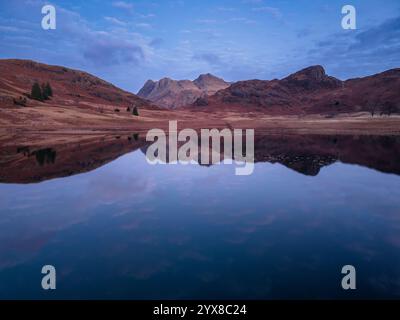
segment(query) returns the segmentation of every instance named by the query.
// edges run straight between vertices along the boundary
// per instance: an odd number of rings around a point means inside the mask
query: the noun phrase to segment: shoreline
[[[1,125],[0,130],[0,137],[22,134],[31,135],[45,135],[49,133],[59,135],[91,135],[138,132],[143,133],[155,128],[164,130],[168,129],[169,121],[178,121],[178,130],[189,128],[196,130],[205,129],[221,129],[225,128],[234,129],[253,129],[260,134],[307,134],[330,135],[400,135],[400,116],[385,117],[347,116],[326,119],[320,116],[294,117],[270,116],[261,115],[257,118],[252,118],[248,115],[241,116],[231,113],[224,116],[210,115],[206,118],[195,119],[186,113],[181,115],[171,116],[164,120],[153,118],[139,118],[130,123],[123,121],[117,124],[109,120],[96,124],[78,120],[75,125],[71,124],[44,125],[40,123],[35,123],[28,125],[17,124]]]

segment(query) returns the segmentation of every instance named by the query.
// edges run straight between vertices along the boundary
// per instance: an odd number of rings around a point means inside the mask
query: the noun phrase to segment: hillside
[[[0,101],[3,106],[13,106],[13,98],[24,96],[29,93],[34,82],[43,83],[50,82],[55,93],[51,103],[66,106],[70,105],[88,107],[95,103],[118,106],[137,104],[145,108],[151,107],[147,102],[131,93],[124,91],[109,83],[88,73],[59,66],[52,66],[28,60],[0,60]],[[29,100],[28,105],[40,105],[40,103],[34,100]]]
[[[15,59],[7,60],[2,59],[0,63],[0,125],[3,127],[19,125],[23,127],[45,125],[49,127],[68,126],[89,127],[95,125],[123,125],[139,119],[132,114],[133,107],[137,107],[142,116],[157,112],[159,108],[133,94],[120,89],[105,81],[88,73],[59,66],[52,66],[28,60],[19,60]],[[49,82],[52,88],[53,95],[49,100],[43,101],[34,100],[30,95],[32,86],[35,82],[40,84]]]

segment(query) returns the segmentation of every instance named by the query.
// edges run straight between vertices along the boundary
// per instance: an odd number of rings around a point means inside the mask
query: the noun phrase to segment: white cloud
[[[152,25],[148,23],[138,23],[137,22],[136,27],[149,29],[150,27],[151,29]]]
[[[152,18],[156,17],[156,15],[152,13],[148,13],[150,14],[140,14],[139,17],[145,19]]]
[[[133,4],[125,2],[126,1],[115,1],[111,4],[115,7],[121,9],[129,10],[133,10]]]
[[[121,26],[126,26],[126,23],[114,17],[109,17],[107,16],[103,18],[105,19],[105,20],[114,24]]]

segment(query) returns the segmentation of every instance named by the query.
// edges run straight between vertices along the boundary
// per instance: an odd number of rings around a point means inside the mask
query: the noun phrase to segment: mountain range
[[[197,99],[209,96],[214,94],[220,90],[227,88],[230,84],[222,79],[210,74],[203,74],[193,81],[187,80],[173,80],[169,78],[164,78],[158,81],[148,80],[143,87],[138,93],[139,97],[149,100],[158,106],[173,109],[194,103]]]
[[[291,115],[324,114],[333,116],[340,113],[369,112],[373,114],[388,114],[400,112],[400,68],[394,69],[370,76],[342,81],[327,74],[322,66],[311,66],[288,76],[280,80],[259,80],[239,81],[209,97],[202,97],[196,100],[193,105],[201,109],[211,112],[215,110],[224,110],[245,112],[250,111],[258,111],[265,114],[278,115]]]
[[[8,59],[0,61],[0,126],[14,126],[17,122],[21,127],[36,123],[51,126],[84,125],[88,127],[97,126],[100,122],[104,122],[104,127],[129,125],[133,122],[145,125],[147,121],[164,121],[165,119],[196,118],[195,112],[200,111],[218,119],[218,113],[235,112],[239,114],[259,114],[255,119],[259,119],[260,115],[273,116],[296,115],[294,116],[321,115],[328,118],[343,114],[369,113],[373,115],[388,115],[400,113],[400,68],[393,69],[374,75],[342,81],[327,74],[322,66],[311,66],[281,79],[265,80],[251,80],[229,83],[210,74],[201,75],[195,81],[185,80],[178,81],[165,78],[159,81],[148,81],[137,95],[123,90],[89,73],[60,66],[52,66],[28,60]],[[30,96],[32,85],[36,82],[40,84],[50,82],[55,94],[49,101],[37,101]],[[133,106],[140,110],[140,118],[132,116]]]

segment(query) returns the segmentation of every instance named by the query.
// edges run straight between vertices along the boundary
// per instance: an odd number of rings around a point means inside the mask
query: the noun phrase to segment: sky
[[[49,64],[60,65],[89,72],[128,91],[137,92],[148,79],[157,80],[166,77],[177,79],[195,79],[199,74],[211,73],[230,81],[281,78],[310,65],[323,65],[329,75],[344,79],[369,75],[400,66],[400,0],[314,0],[135,0],[131,1],[75,0],[68,1],[56,0],[49,2],[38,0],[0,0],[0,58],[12,58],[29,59]],[[42,17],[41,9],[46,3],[56,7],[56,30],[44,30],[41,25]],[[344,30],[341,23],[343,16],[342,7],[349,4],[356,8],[357,30]]]

